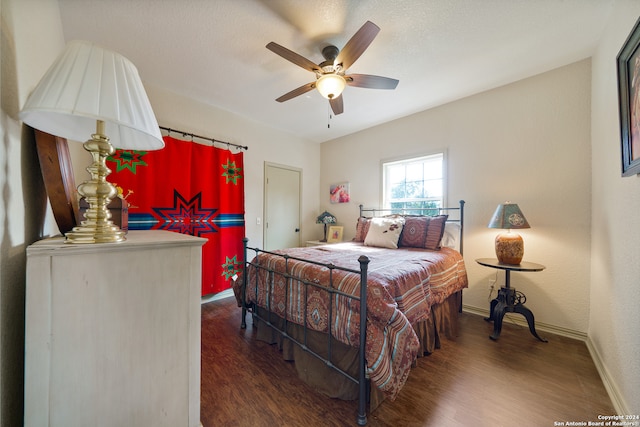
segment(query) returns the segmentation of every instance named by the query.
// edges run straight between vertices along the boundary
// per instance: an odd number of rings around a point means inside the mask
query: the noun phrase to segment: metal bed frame
[[[360,270],[346,268],[268,251],[248,246],[248,238],[244,237],[243,241],[244,249],[244,261],[242,289],[242,313],[241,328],[246,329],[246,312],[252,313],[252,319],[257,319],[261,321],[285,338],[297,345],[309,354],[322,361],[325,365],[341,374],[358,385],[358,402],[357,423],[362,426],[367,424],[366,410],[369,382],[366,377],[366,362],[365,358],[367,315],[367,277],[369,258],[363,255],[358,258]],[[336,366],[332,359],[332,316],[334,301],[331,297],[337,294],[360,302],[360,319],[366,319],[360,322],[360,333],[357,377],[353,376]],[[270,304],[270,297],[275,281],[276,274],[282,276],[286,281],[293,280],[305,285],[305,302],[304,325],[300,325],[289,320],[286,311],[283,320],[285,326],[281,329],[273,322],[281,317],[273,314]],[[307,345],[307,337],[309,330],[307,326],[307,299],[309,286],[320,289],[329,294],[329,301],[327,358],[323,357]],[[266,316],[261,316],[255,304],[246,304],[246,291],[249,284],[247,271],[249,267],[267,271],[269,286],[266,298]],[[328,286],[305,280],[290,273],[289,266],[289,260],[300,261],[324,267],[330,271],[330,280]],[[333,287],[333,274],[336,270],[359,274],[360,278],[360,296],[349,295]],[[462,253],[462,241],[464,221],[464,200],[460,200],[459,207],[406,209],[412,212],[419,211],[442,213],[452,211],[459,211],[459,219],[452,219],[447,221],[460,223],[460,253]],[[282,257],[285,262],[285,272],[277,272],[259,264],[259,258],[261,254],[268,254]],[[402,209],[366,209],[360,204],[360,216],[370,212],[373,217],[380,214],[400,214]],[[290,323],[302,328],[302,340],[298,340],[287,332],[287,325]],[[258,277],[256,273],[255,287],[257,295]],[[249,257],[249,251],[253,251],[254,256]],[[286,299],[290,295],[286,292]]]

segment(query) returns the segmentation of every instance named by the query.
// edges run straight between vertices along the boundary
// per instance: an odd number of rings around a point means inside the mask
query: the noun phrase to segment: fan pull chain
[[[328,119],[327,126],[329,130],[330,128],[330,120],[332,119],[331,108],[330,104],[328,104]]]

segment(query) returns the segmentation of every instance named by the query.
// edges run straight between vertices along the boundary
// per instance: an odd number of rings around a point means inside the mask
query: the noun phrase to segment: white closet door
[[[300,216],[301,184],[301,170],[287,166],[265,163],[265,209],[264,242],[265,250],[272,250],[300,246]]]

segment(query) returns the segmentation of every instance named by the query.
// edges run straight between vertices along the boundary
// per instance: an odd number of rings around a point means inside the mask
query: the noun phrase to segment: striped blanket
[[[439,304],[452,294],[468,286],[467,277],[463,258],[457,251],[447,248],[436,251],[411,248],[387,249],[364,246],[360,243],[350,242],[305,248],[297,248],[275,251],[282,254],[359,271],[358,258],[362,255],[369,257],[367,292],[367,337],[365,353],[369,378],[389,399],[394,399],[404,384],[418,352],[419,340],[412,326],[430,316],[432,305]],[[248,270],[247,302],[269,309],[279,316],[317,331],[328,333],[329,329],[337,340],[354,347],[359,347],[359,301],[337,294],[330,297],[328,291],[311,286],[306,291],[303,282],[251,266]],[[314,264],[261,253],[252,262],[273,271],[288,271],[289,275],[311,282],[333,287],[348,295],[359,296],[360,278],[358,274],[328,268]],[[234,286],[241,287],[241,279]]]

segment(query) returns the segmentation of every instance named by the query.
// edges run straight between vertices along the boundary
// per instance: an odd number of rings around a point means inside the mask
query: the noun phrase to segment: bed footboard
[[[325,365],[341,374],[358,385],[358,404],[357,421],[358,425],[366,425],[367,421],[366,413],[368,392],[368,381],[366,377],[366,362],[365,358],[367,318],[367,275],[369,258],[363,255],[358,258],[360,269],[356,270],[316,262],[254,248],[248,246],[248,239],[244,237],[244,261],[241,290],[241,303],[242,313],[241,328],[245,330],[247,312],[251,313],[253,319],[258,319],[273,330],[311,355],[322,361]],[[335,295],[359,302],[359,312],[360,316],[359,335],[358,374],[356,378],[339,368],[332,359],[332,324]],[[274,292],[274,285],[277,277],[284,279],[289,287],[293,283],[303,286],[304,304],[304,313],[297,315],[305,321],[294,323],[303,328],[302,339],[297,339],[288,333],[287,325],[294,322],[290,319],[285,309],[283,328],[278,327],[274,317],[279,315],[274,313],[270,304],[270,296],[266,295],[264,307],[259,310],[255,302],[247,303],[247,290],[254,285],[256,296],[258,291],[258,274],[250,275],[250,268],[255,273],[259,271],[264,273],[268,280],[267,294]],[[327,347],[325,351],[326,359],[317,351],[309,346],[307,342],[307,333],[310,329],[307,320],[307,299],[310,294],[309,289],[320,290],[327,293],[329,302],[328,331]],[[314,264],[329,270],[331,278],[336,270],[360,275],[360,296],[355,296],[339,291],[332,281],[327,285],[320,284],[296,275],[289,267],[289,259]],[[260,257],[267,255],[281,257],[285,265],[284,271],[277,271],[266,264],[260,264]],[[266,315],[261,315],[260,311],[266,312]],[[285,292],[286,298],[290,294]]]

